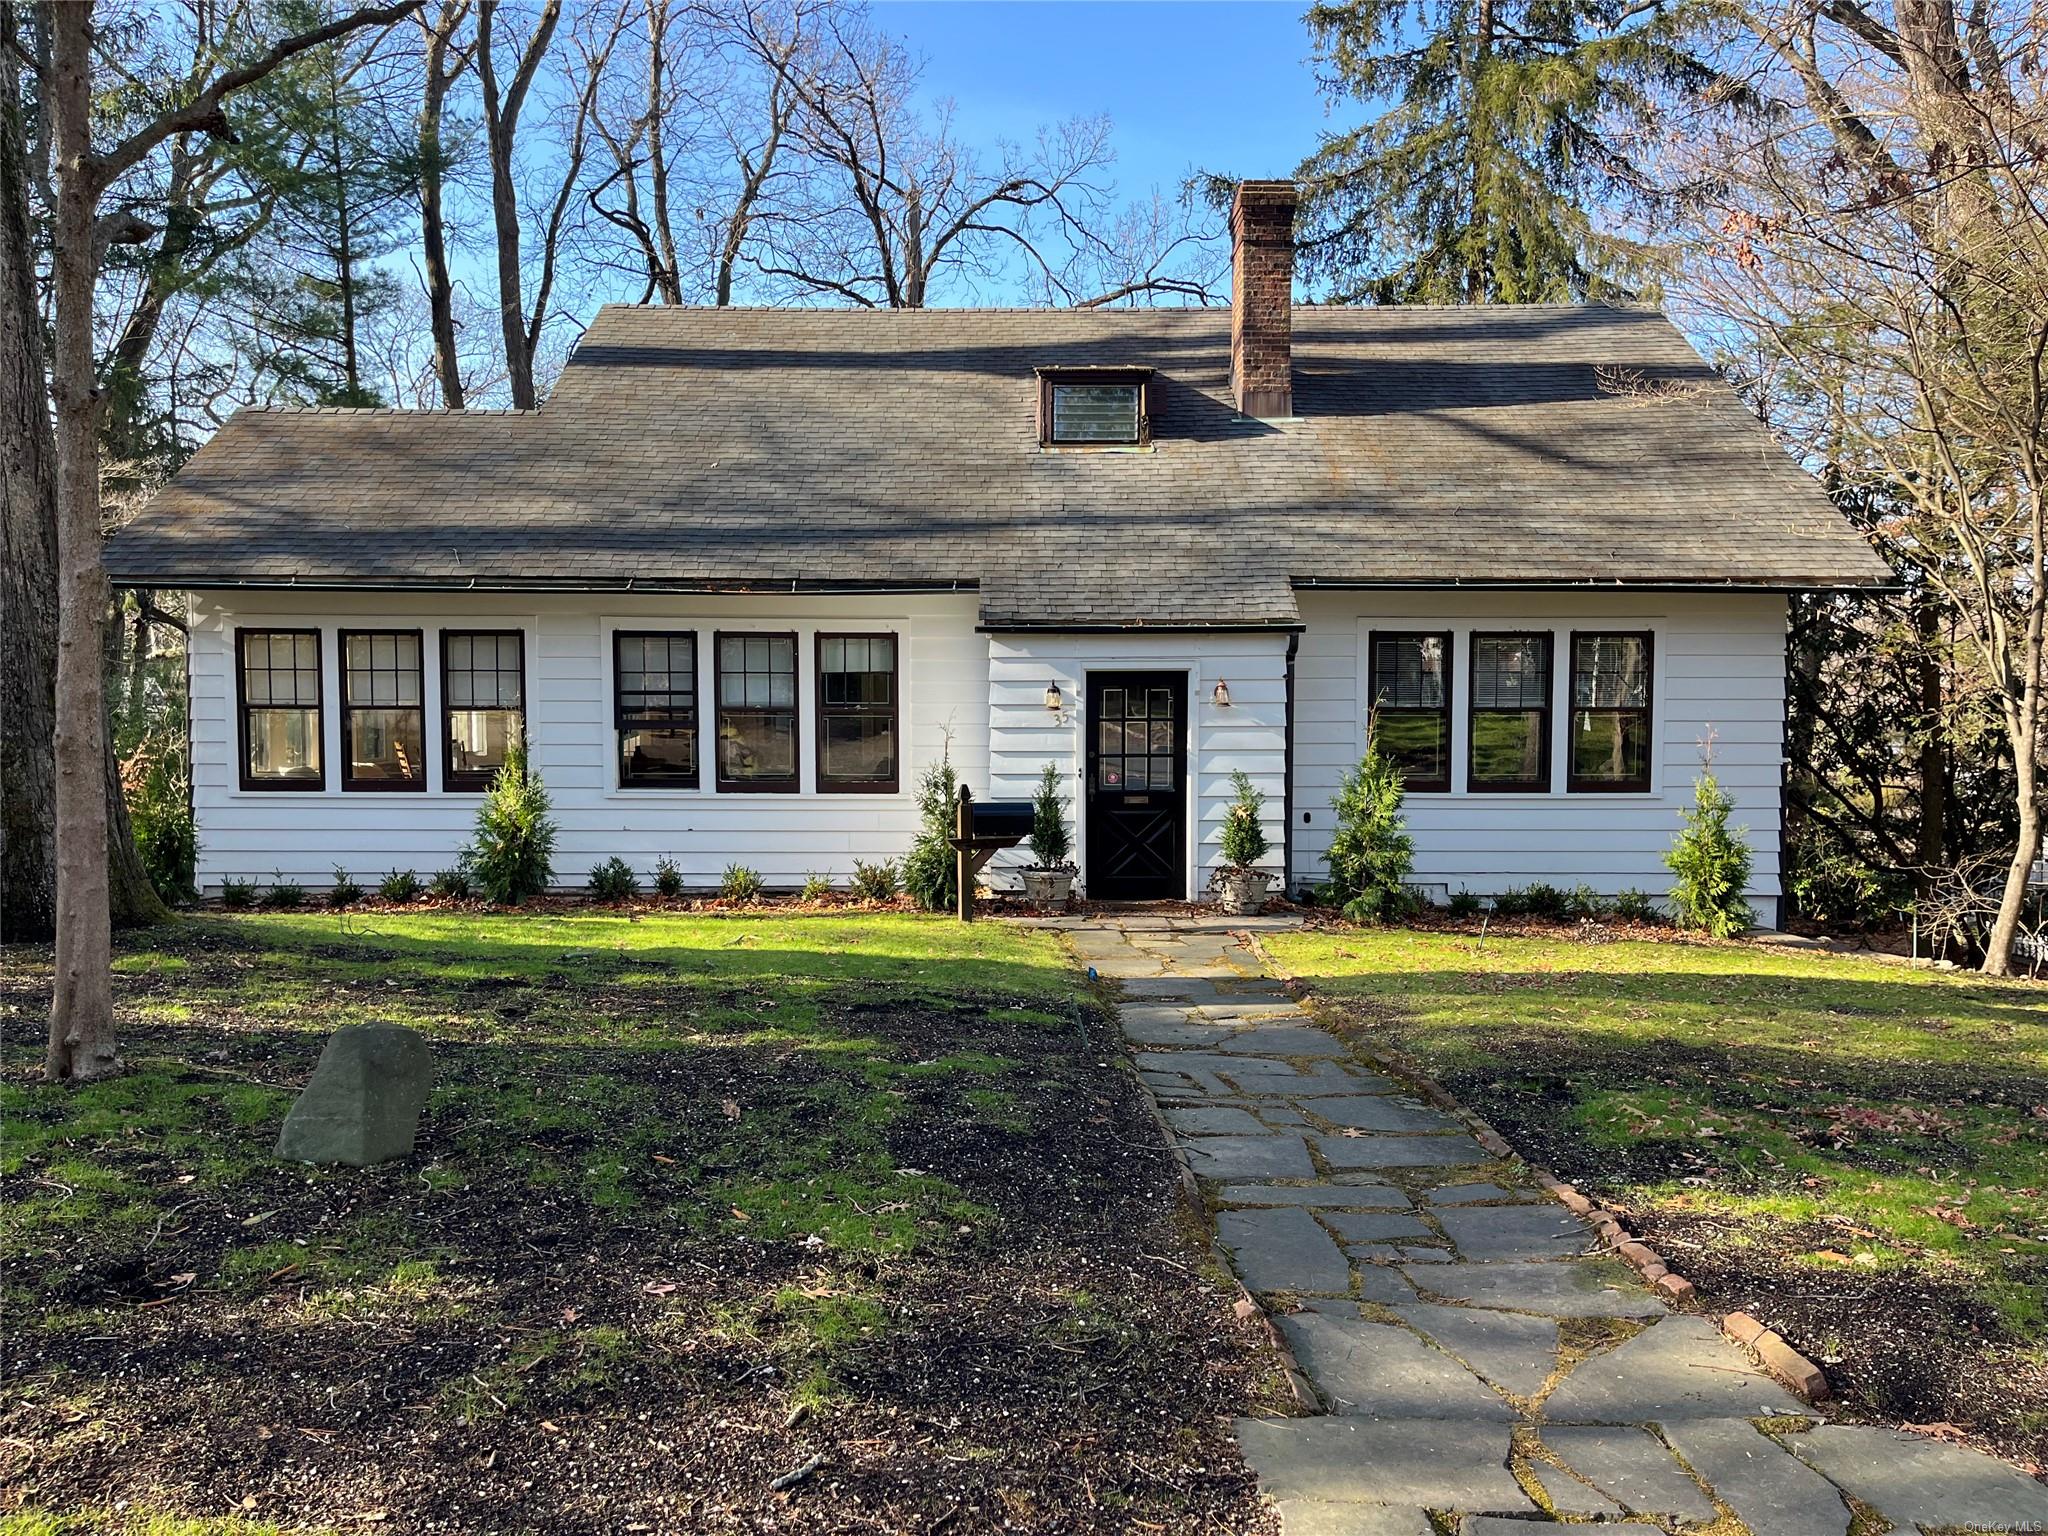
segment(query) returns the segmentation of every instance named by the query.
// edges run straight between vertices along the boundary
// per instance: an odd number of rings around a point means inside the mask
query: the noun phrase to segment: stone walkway
[[[1122,989],[1122,1020],[1140,1072],[1195,1171],[1240,1278],[1268,1307],[1327,1411],[1318,1417],[1240,1420],[1238,1438],[1291,1536],[1432,1536],[1431,1514],[1461,1536],[1515,1536],[1531,1522],[1574,1516],[1617,1531],[1820,1536],[1866,1536],[1889,1529],[2048,1530],[2048,1488],[1970,1450],[1871,1428],[1832,1425],[1757,1368],[1707,1320],[1673,1313],[1572,1214],[1489,1157],[1461,1124],[1367,1067],[1291,1000],[1237,935],[1283,921],[1136,916],[1059,923],[1082,960]]]

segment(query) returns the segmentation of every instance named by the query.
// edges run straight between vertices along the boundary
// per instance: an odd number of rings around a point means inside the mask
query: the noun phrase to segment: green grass
[[[888,1143],[917,1091],[999,1093],[1017,1063],[973,1044],[980,1010],[1047,1033],[1071,1027],[1080,992],[1054,940],[1012,927],[892,914],[855,917],[351,914],[302,911],[195,920],[125,938],[115,967],[124,1015],[133,1021],[124,1077],[63,1090],[35,1081],[33,1035],[10,1029],[0,1090],[0,1171],[11,1193],[0,1222],[0,1259],[55,1288],[74,1245],[147,1253],[195,1207],[224,1202],[247,1232],[197,1284],[247,1296],[281,1285],[334,1294],[334,1315],[423,1308],[434,1290],[404,1268],[438,1256],[423,1230],[485,1186],[510,1177],[538,1196],[567,1197],[599,1219],[659,1220],[684,1233],[730,1231],[761,1240],[815,1235],[836,1251],[901,1254],[987,1214],[949,1183],[900,1166]],[[293,1090],[332,1028],[368,1019],[412,1025],[433,1040],[438,1068],[414,1209],[352,1215],[309,1233],[269,1219],[303,1187],[342,1190],[352,1176],[335,1170],[280,1170],[269,1152]],[[962,1015],[959,1048],[936,1053],[888,1038],[888,1019],[902,1009]],[[79,1318],[51,1305],[39,1321],[61,1328]]]
[[[1821,1269],[1909,1272],[1964,1286],[2018,1338],[2040,1342],[2048,1329],[2039,1282],[2048,1244],[2048,996],[2039,987],[1908,968],[1852,957],[1733,944],[1510,938],[1393,929],[1283,933],[1267,940],[1277,958],[1379,1039],[1404,1050],[1522,1145],[1593,1181],[1629,1208],[1692,1212],[1724,1219],[1735,1243],[1755,1234],[1803,1233],[1800,1261]]]

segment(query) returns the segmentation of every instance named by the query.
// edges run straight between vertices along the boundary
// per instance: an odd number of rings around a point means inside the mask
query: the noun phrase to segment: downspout
[[[1283,896],[1291,898],[1293,894],[1293,868],[1292,851],[1294,838],[1292,817],[1295,743],[1295,694],[1296,660],[1299,644],[1299,632],[1289,633],[1284,672],[1283,802],[1282,874],[1281,889]]]

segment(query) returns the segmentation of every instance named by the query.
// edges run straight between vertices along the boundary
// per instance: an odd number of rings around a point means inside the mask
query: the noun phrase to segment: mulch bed
[[[1241,1321],[1186,1230],[1169,1159],[1129,1073],[1101,1070],[1117,1049],[1102,1018],[1086,1020],[1087,1037],[984,1017],[965,999],[960,1010],[865,1010],[856,1024],[919,1061],[971,1046],[1021,1063],[999,1080],[1027,1129],[991,1124],[946,1077],[907,1084],[910,1107],[887,1131],[897,1161],[944,1177],[997,1217],[902,1256],[856,1256],[690,1228],[659,1203],[607,1212],[571,1192],[533,1187],[516,1162],[466,1163],[467,1189],[437,1196],[421,1179],[462,1128],[428,1121],[414,1159],[342,1178],[311,1180],[293,1169],[182,1205],[166,1167],[163,1227],[146,1243],[85,1233],[13,1274],[0,1383],[0,1508],[92,1509],[122,1500],[193,1514],[385,1530],[941,1532],[1131,1530],[1272,1532],[1229,1431],[1229,1418],[1273,1398],[1273,1361],[1254,1325]],[[250,1295],[218,1282],[226,1256],[258,1235],[316,1235],[367,1218],[399,1224],[436,1263],[452,1302],[366,1315],[309,1314],[297,1276],[277,1273]],[[687,1128],[729,1099],[764,1104],[816,1071],[799,1051],[731,1044],[676,1052],[670,1068],[646,1080],[656,1112]],[[128,1032],[129,1053],[290,1083],[302,1079],[318,1041],[215,1024],[205,1030]],[[872,1298],[881,1322],[810,1357],[792,1351],[790,1309],[852,1295]],[[442,1077],[502,1080],[513,1045],[436,1046]],[[571,1075],[605,1071],[605,1051],[546,1047],[533,1070]],[[61,1304],[99,1308],[92,1328],[39,1329],[36,1315]],[[16,1019],[34,1019],[38,1000],[15,989]],[[74,1151],[119,1160],[132,1155],[118,1144]],[[19,1083],[33,1070],[18,1050],[6,1070]]]

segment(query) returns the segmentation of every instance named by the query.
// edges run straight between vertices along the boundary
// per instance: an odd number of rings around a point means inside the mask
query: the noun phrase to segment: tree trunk
[[[0,751],[0,936],[9,941],[49,940],[55,933],[54,761],[49,746],[54,733],[56,565],[54,448],[48,412],[41,326],[28,224],[26,143],[13,38],[13,16],[0,16],[0,516],[4,516],[4,547],[0,547]]]
[[[52,222],[55,334],[52,382],[56,422],[58,611],[55,720],[56,960],[45,1075],[54,1080],[85,1080],[118,1072],[122,1065],[113,1031],[108,863],[109,830],[102,629],[107,614],[108,590],[101,555],[93,317],[96,258],[93,224],[101,190],[90,138],[92,4],[81,2],[53,7],[50,94],[57,196]]]
[[[451,279],[446,254],[443,205],[444,149],[441,129],[445,101],[455,75],[446,68],[447,53],[462,12],[451,4],[427,31],[424,98],[419,127],[419,151],[421,163],[421,220],[426,283],[434,345],[434,365],[445,407],[462,410],[465,401],[456,346]]]
[[[1982,972],[1996,977],[2013,975],[2013,947],[2024,908],[2032,866],[2041,849],[2041,829],[2035,777],[2031,762],[2023,759],[2019,764],[2019,840],[2001,895],[2000,909],[1987,944]]]

